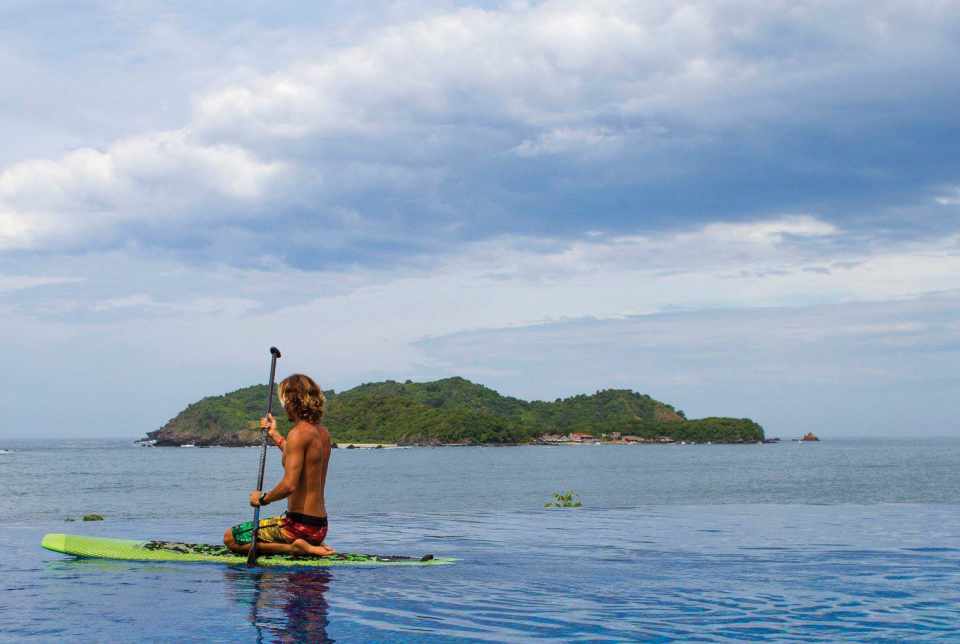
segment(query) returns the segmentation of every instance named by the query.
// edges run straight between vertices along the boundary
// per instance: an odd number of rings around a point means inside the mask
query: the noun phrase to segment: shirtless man
[[[322,391],[314,381],[306,375],[295,374],[282,381],[278,389],[279,397],[289,418],[295,424],[285,439],[277,432],[275,420],[271,414],[261,420],[261,427],[267,429],[269,436],[283,452],[284,476],[280,483],[267,493],[257,490],[250,493],[249,505],[262,507],[288,497],[287,510],[282,516],[261,519],[257,534],[257,552],[268,554],[301,554],[319,556],[328,556],[336,552],[323,543],[327,533],[328,523],[324,499],[325,482],[331,450],[330,432],[320,423],[325,411],[325,398]],[[224,535],[224,543],[232,552],[247,553],[252,539],[253,522],[249,521],[228,529]]]

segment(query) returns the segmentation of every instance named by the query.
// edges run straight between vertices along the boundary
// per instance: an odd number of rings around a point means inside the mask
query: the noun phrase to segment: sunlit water
[[[635,446],[338,450],[333,455],[329,485],[330,543],[340,550],[416,555],[428,553],[459,558],[455,566],[313,570],[251,570],[213,565],[138,563],[73,559],[41,550],[39,539],[47,531],[215,542],[229,524],[250,518],[243,502],[256,477],[258,454],[254,449],[147,449],[120,442],[1,443],[0,472],[6,492],[0,498],[0,637],[10,640],[79,641],[336,641],[717,640],[960,640],[960,440],[730,446]],[[577,490],[585,506],[575,510],[548,510],[542,506],[553,491]],[[64,522],[89,511],[107,516],[103,523]],[[268,465],[267,480],[276,481],[281,467],[274,453]]]

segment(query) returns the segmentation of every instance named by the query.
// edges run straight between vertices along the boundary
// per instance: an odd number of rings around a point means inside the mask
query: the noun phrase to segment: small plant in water
[[[545,507],[550,508],[573,508],[582,506],[579,495],[572,491],[565,492],[554,493],[553,497],[553,501],[545,503]]]
[[[82,517],[82,521],[104,521],[104,516],[97,514],[87,514]]]

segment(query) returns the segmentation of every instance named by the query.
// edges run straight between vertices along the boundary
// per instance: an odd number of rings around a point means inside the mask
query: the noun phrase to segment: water
[[[121,442],[0,442],[0,471],[7,493],[0,495],[0,639],[15,641],[408,641],[651,640],[729,641],[960,640],[960,440],[858,441],[754,446],[633,446],[339,450],[334,452],[329,483],[330,543],[341,550],[458,557],[458,564],[443,567],[252,571],[222,566],[74,560],[39,549],[41,535],[49,531],[215,542],[229,524],[249,518],[244,505],[258,462],[257,449],[148,449]],[[577,490],[585,506],[575,510],[547,510],[542,506],[554,491]],[[64,522],[91,511],[107,516],[103,523]],[[275,481],[281,468],[275,452],[268,464],[267,480]]]

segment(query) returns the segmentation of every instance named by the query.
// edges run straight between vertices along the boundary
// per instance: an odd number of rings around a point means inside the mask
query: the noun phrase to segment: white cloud
[[[277,343],[285,351],[284,369],[317,372],[326,385],[340,388],[376,378],[436,377],[460,372],[519,395],[555,396],[607,386],[627,386],[647,390],[694,412],[761,416],[762,422],[780,422],[770,390],[752,386],[760,373],[769,387],[798,383],[838,391],[846,380],[881,388],[922,382],[932,368],[941,369],[960,329],[955,278],[960,269],[957,239],[901,244],[851,254],[842,244],[818,245],[845,236],[811,216],[742,222],[732,236],[709,225],[687,231],[626,238],[599,236],[572,241],[507,237],[471,245],[430,264],[378,270],[356,267],[333,271],[210,269],[180,264],[168,259],[113,254],[70,258],[60,267],[85,280],[82,284],[12,292],[0,322],[0,336],[37,355],[36,369],[85,360],[94,352],[123,392],[124,374],[150,364],[160,386],[177,394],[167,408],[157,401],[133,410],[149,428],[200,394],[214,393],[258,381],[263,349]],[[790,397],[790,409],[802,416],[805,393]],[[829,273],[804,271],[812,264],[832,267]],[[184,368],[190,369],[192,381],[180,380]],[[887,358],[866,358],[887,350]],[[916,295],[939,290],[943,295]]]
[[[197,144],[186,129],[121,139],[104,151],[84,149],[71,152],[57,161],[36,160],[16,163],[0,172],[0,249],[24,249],[77,236],[82,237],[117,224],[139,220],[163,222],[184,218],[195,221],[214,218],[232,206],[231,215],[264,197],[272,184],[284,175],[283,163],[261,161],[244,149],[226,144]]]
[[[519,157],[534,157],[560,154],[568,152],[580,152],[590,155],[605,154],[614,151],[620,147],[623,137],[607,128],[559,128],[542,133],[535,140],[525,140],[513,148],[513,152]]]
[[[856,435],[948,435],[956,429],[949,406],[960,386],[954,367],[960,350],[960,290],[935,295],[890,301],[782,308],[696,311],[601,320],[589,318],[517,328],[488,329],[427,339],[418,344],[437,370],[477,378],[516,395],[546,399],[608,387],[632,388],[679,405],[692,417],[711,415],[750,416],[765,425],[768,435],[797,436],[810,429],[829,438]]]
[[[697,235],[723,242],[759,244],[780,244],[786,236],[806,237],[814,238],[834,236],[840,233],[836,226],[809,215],[791,215],[772,220],[744,223],[714,223],[707,226]]]
[[[946,193],[936,198],[936,202],[940,205],[946,206],[955,205],[960,205],[960,187],[956,187]]]
[[[180,313],[193,318],[228,310],[257,312],[259,307],[301,310],[305,320],[321,315],[327,328],[341,337],[388,337],[399,343],[476,328],[495,328],[590,316],[602,319],[682,309],[760,307],[896,299],[955,287],[955,276],[960,270],[960,238],[951,237],[850,251],[843,231],[812,216],[784,216],[735,224],[709,224],[685,231],[629,236],[589,236],[571,241],[508,236],[458,247],[447,256],[380,269],[356,267],[318,271],[298,271],[277,263],[271,269],[194,268],[160,258],[71,260],[75,272],[89,278],[92,297],[80,308],[92,315],[110,312],[133,318]],[[97,288],[104,266],[113,274],[141,275],[127,292]],[[20,310],[48,317],[61,309],[40,297],[21,302]],[[203,306],[207,297],[217,304]]]
[[[865,209],[844,211],[851,178],[889,176],[874,149],[860,168],[825,158],[891,132],[887,115],[931,131],[950,85],[942,66],[956,57],[957,8],[948,2],[918,8],[901,2],[791,4],[754,0],[724,3],[599,1],[502,4],[496,9],[459,9],[457,3],[392,3],[319,26],[273,10],[262,23],[193,11],[142,20],[123,53],[98,49],[81,59],[99,77],[44,72],[20,40],[0,51],[17,97],[32,80],[47,87],[16,113],[13,149],[37,151],[0,169],[0,289],[4,298],[0,339],[37,356],[37,382],[62,369],[61,393],[79,391],[71,373],[94,360],[109,362],[121,391],[137,395],[129,374],[149,363],[160,387],[178,391],[178,403],[262,377],[257,351],[283,338],[290,368],[321,366],[344,386],[375,374],[395,377],[410,371],[472,368],[492,375],[516,372],[516,363],[479,365],[474,354],[459,363],[424,354],[417,341],[477,329],[516,329],[564,319],[630,320],[632,315],[723,308],[749,309],[742,321],[771,306],[894,301],[954,287],[960,267],[960,240],[952,233],[905,243],[861,238]],[[876,336],[891,344],[946,340],[941,327],[923,319],[842,321],[782,316],[778,338],[799,343]],[[750,341],[750,334],[691,327],[685,338],[701,337],[693,367],[663,376],[678,382],[703,382],[728,367],[723,344]],[[703,188],[714,214],[731,202],[728,220],[692,207],[664,233],[655,229],[672,214],[659,208],[676,195],[607,215],[605,205],[631,195]],[[841,172],[842,202],[818,192],[816,209],[777,182],[812,173],[824,180]],[[296,270],[278,242],[324,255],[323,271]],[[748,193],[763,162],[790,166],[762,189],[777,193],[765,201]],[[896,130],[897,174],[930,159],[902,146],[914,132]],[[814,151],[774,147],[784,131],[798,138],[810,130],[823,138]],[[561,213],[582,182],[594,185],[574,226]],[[554,238],[519,234],[555,214],[565,233]],[[903,178],[897,193],[929,196],[925,176]],[[412,240],[429,245],[429,257],[402,255],[393,246]],[[116,71],[144,75],[128,83],[103,78],[105,57]],[[153,429],[159,402],[129,408]],[[789,369],[772,343],[762,373]],[[725,160],[747,167],[706,186]],[[582,364],[590,359],[589,337],[571,355]],[[640,333],[626,336],[640,350],[654,341]],[[156,75],[166,54],[178,69]],[[564,171],[553,185],[537,171]],[[663,324],[660,342],[670,346],[670,324]],[[956,205],[952,187],[937,202]],[[180,249],[192,262],[179,261],[168,249]],[[489,212],[505,221],[485,226]],[[63,103],[65,93],[85,106]]]
[[[230,297],[205,297],[174,301],[159,301],[144,292],[92,302],[88,309],[96,313],[100,313],[121,310],[133,310],[137,317],[150,316],[154,314],[188,316],[248,315],[260,307],[260,303],[249,299]]]
[[[28,289],[42,286],[72,284],[83,282],[84,278],[79,277],[53,276],[7,275],[0,274],[0,292]]]
[[[489,10],[465,9],[376,30],[355,46],[259,79],[256,83],[231,86],[198,99],[196,121],[200,127],[214,131],[260,132],[273,136],[301,136],[316,132],[381,134],[401,125],[463,114],[503,118],[562,132],[601,114],[662,116],[679,114],[706,123],[732,119],[744,122],[797,100],[788,87],[831,80],[872,58],[888,59],[895,56],[882,41],[860,29],[844,29],[861,21],[861,11],[839,6],[809,11],[798,9],[786,17],[782,6],[750,0],[720,6],[693,2],[545,2],[516,9]],[[896,3],[874,3],[870,23],[883,26],[908,17],[905,37],[921,38],[943,18],[935,13],[918,14]],[[790,20],[796,30],[827,41],[823,49],[809,50],[809,41],[783,39],[783,21]],[[850,49],[846,63],[827,68],[816,65],[820,56],[836,56],[830,40]],[[750,47],[767,45],[766,56],[751,56]],[[752,102],[744,98],[764,94],[767,100]],[[935,38],[927,47],[945,46],[946,42]]]
[[[439,212],[449,208],[437,187],[447,181],[460,185],[465,161],[568,154],[589,159],[630,152],[629,164],[644,162],[643,151],[674,145],[679,159],[689,159],[692,141],[706,142],[732,128],[750,128],[800,113],[820,113],[825,100],[844,102],[852,91],[847,81],[895,73],[913,79],[907,68],[886,64],[905,60],[901,50],[909,48],[920,68],[955,46],[945,35],[951,8],[920,12],[895,2],[874,3],[864,28],[861,7],[838,5],[784,9],[780,4],[750,0],[721,4],[663,2],[542,2],[486,10],[467,8],[432,15],[429,9],[395,11],[402,21],[362,31],[347,47],[311,48],[308,55],[267,74],[225,68],[227,81],[196,94],[190,118],[182,127],[122,137],[100,149],[81,149],[59,158],[16,163],[0,171],[0,249],[44,248],[96,236],[150,245],[153,239],[124,224],[147,219],[162,227],[164,238],[190,237],[198,220],[229,222],[244,214],[264,219],[289,204],[323,211],[355,207],[368,191],[398,190],[407,196],[390,203],[430,201]],[[803,222],[772,232],[720,227],[716,234],[810,235]],[[858,101],[890,86],[865,80],[856,87]],[[642,169],[648,173],[677,172],[652,158]],[[412,206],[394,217],[420,218],[423,209]],[[897,49],[887,42],[891,25],[898,26]],[[174,28],[171,42],[180,44],[185,34]],[[796,38],[783,38],[785,20]]]
[[[363,42],[318,61],[305,62],[250,83],[231,85],[197,99],[194,124],[212,135],[295,138],[318,134],[383,136],[400,128],[439,123],[466,115],[488,122],[499,119],[547,129],[539,135],[548,140],[612,138],[612,133],[597,127],[576,127],[605,112],[620,114],[652,112],[674,100],[691,101],[733,73],[739,57],[716,38],[725,27],[722,15],[694,5],[548,2],[515,10],[461,10],[393,26],[371,33]],[[753,13],[750,19],[760,30],[772,16]]]

